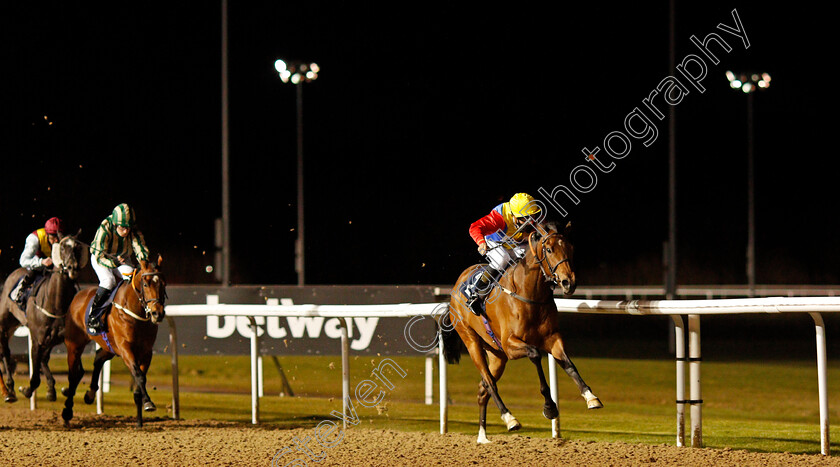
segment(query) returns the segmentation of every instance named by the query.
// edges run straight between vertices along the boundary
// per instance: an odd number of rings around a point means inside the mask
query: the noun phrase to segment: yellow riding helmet
[[[532,196],[526,193],[516,193],[510,200],[509,204],[512,214],[516,217],[524,217],[534,215],[541,211],[537,204],[533,203],[534,199]]]

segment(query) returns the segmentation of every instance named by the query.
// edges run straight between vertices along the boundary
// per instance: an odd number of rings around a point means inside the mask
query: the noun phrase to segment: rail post
[[[258,362],[259,354],[258,333],[258,329],[255,317],[253,316],[247,316],[250,322],[252,334],[250,341],[251,363],[251,384],[252,418],[252,424],[259,424],[259,399]]]
[[[339,320],[341,327],[341,345],[342,367],[342,401],[343,427],[345,430],[347,426],[348,402],[350,398],[350,376],[349,349],[350,351],[348,324],[347,324],[346,318],[341,317]]]
[[[547,357],[550,389],[550,394],[552,399],[558,406],[558,412],[559,412],[558,390],[557,383],[557,365],[553,355],[549,353]],[[560,418],[558,413],[558,417],[552,420],[551,419],[552,433],[552,438],[561,438],[560,429]]]
[[[825,325],[820,313],[812,313],[810,314],[815,323],[818,376],[820,419],[821,443],[821,454],[826,456],[830,455],[829,424],[828,389],[827,376],[827,366]]]
[[[443,434],[447,433],[448,429],[448,404],[447,395],[448,391],[447,380],[447,363],[445,357],[443,332],[438,332],[439,350],[438,356],[439,362],[439,387],[440,409],[440,433]]]
[[[171,356],[172,393],[172,415],[173,419],[178,420],[180,419],[180,406],[179,383],[178,353],[177,344],[177,334],[175,320],[170,316],[165,316],[169,325],[169,345]]]
[[[675,342],[676,378],[676,405],[677,431],[676,442],[678,447],[685,447],[685,386],[685,332],[683,318],[679,315],[670,315],[675,325]]]
[[[691,446],[695,448],[699,448],[703,446],[702,437],[702,403],[701,378],[701,357],[700,334],[700,315],[688,315],[689,343],[689,356],[690,398],[689,402],[690,406],[691,424]]]

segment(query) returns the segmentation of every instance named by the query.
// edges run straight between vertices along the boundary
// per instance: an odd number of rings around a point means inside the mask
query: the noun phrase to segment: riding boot
[[[24,300],[25,291],[31,286],[34,281],[37,274],[37,271],[33,269],[30,269],[19,283],[17,287],[10,292],[10,298],[22,308],[20,309],[25,309],[25,305]]]
[[[97,290],[91,306],[91,310],[89,315],[89,319],[87,325],[89,334],[93,335],[100,334],[104,329],[102,318],[104,314],[104,310],[100,310],[101,306],[107,299],[111,292],[111,290],[100,286]]]
[[[490,284],[491,276],[488,270],[485,269],[484,271],[476,275],[475,279],[465,290],[464,294],[466,298],[466,304],[472,313],[477,316],[481,316],[483,301],[490,291]]]

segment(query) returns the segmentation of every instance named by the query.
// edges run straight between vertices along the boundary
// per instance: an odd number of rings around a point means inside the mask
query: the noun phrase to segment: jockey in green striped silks
[[[124,279],[128,278],[135,268],[128,263],[133,251],[138,261],[147,261],[149,254],[143,235],[136,227],[136,219],[134,211],[125,202],[115,207],[111,215],[102,221],[90,246],[91,254],[91,263],[100,283],[94,298],[87,328],[90,334],[100,334],[103,329],[102,317],[103,313],[97,310],[106,300],[115,287]]]

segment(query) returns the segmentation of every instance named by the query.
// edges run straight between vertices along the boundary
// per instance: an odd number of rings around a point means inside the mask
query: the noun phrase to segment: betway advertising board
[[[167,286],[167,305],[182,304],[205,304],[209,301],[225,304],[299,304],[335,305],[418,303],[433,303],[440,300],[434,297],[435,286],[244,286],[225,287],[205,286]],[[341,324],[338,318],[308,317],[256,317],[260,349],[262,355],[340,355]],[[244,355],[250,353],[251,326],[248,317],[220,316],[182,317],[174,317],[177,334],[178,353],[182,355]],[[420,354],[406,343],[405,332],[409,318],[364,317],[347,319],[351,352],[375,355],[417,355]],[[427,318],[410,326],[411,337],[418,343],[430,342],[435,339],[436,329],[433,319]],[[165,320],[160,324],[155,347],[155,353],[169,353],[169,322]],[[26,354],[26,332],[20,332],[11,340],[12,354]],[[64,345],[55,348],[55,353],[65,353]]]

